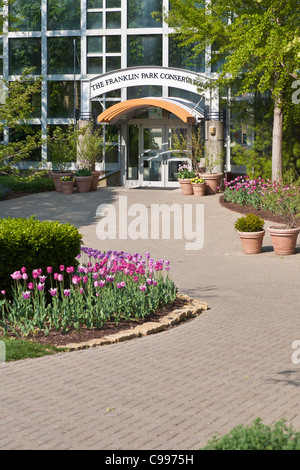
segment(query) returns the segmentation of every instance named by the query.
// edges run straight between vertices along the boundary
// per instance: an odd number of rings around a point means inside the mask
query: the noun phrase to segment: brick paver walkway
[[[243,255],[238,237],[234,230],[234,222],[239,215],[220,207],[217,195],[201,198],[183,197],[179,190],[106,189],[94,193],[63,196],[57,193],[41,194],[0,203],[0,217],[36,215],[41,219],[56,219],[73,223],[80,228],[86,245],[103,250],[112,249],[144,253],[149,251],[154,258],[171,260],[171,273],[180,291],[207,302],[209,309],[196,319],[155,335],[113,345],[0,365],[0,449],[144,449],[191,450],[203,446],[215,430],[223,434],[239,423],[250,423],[259,415],[267,425],[284,417],[296,427],[300,428],[299,398],[300,366],[292,363],[292,342],[300,339],[299,319],[300,305],[300,245],[295,256],[277,257],[271,249],[271,242],[267,233],[262,254],[249,256]],[[96,235],[96,207],[104,202],[112,204],[118,209],[119,196],[126,196],[129,208],[135,202],[150,206],[155,203],[205,204],[205,236],[203,250],[185,251],[186,240],[99,240]]]

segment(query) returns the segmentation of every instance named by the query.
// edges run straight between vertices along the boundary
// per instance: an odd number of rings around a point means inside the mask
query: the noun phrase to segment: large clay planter
[[[191,179],[180,179],[179,177],[178,181],[180,182],[181,191],[183,195],[193,195],[193,188],[191,183]]]
[[[53,179],[54,184],[56,192],[62,192],[62,187],[60,179],[64,176],[72,176],[73,178],[73,172],[69,171],[53,171],[51,172],[51,176]]]
[[[206,191],[206,183],[194,183],[192,184],[193,190],[193,194],[196,196],[204,196]]]
[[[101,172],[99,171],[92,171],[92,181],[90,190],[92,191],[96,191],[98,186],[99,178]]]
[[[201,178],[205,179],[206,183],[206,194],[216,194],[219,192],[219,188],[220,186],[223,173],[199,173],[198,175],[200,179]]]
[[[92,179],[92,175],[90,176],[75,176],[75,181],[77,189],[77,192],[81,193],[85,193],[90,191]]]
[[[72,194],[73,192],[73,190],[75,182],[74,180],[72,181],[62,181],[61,183],[62,189],[62,193],[65,194]]]
[[[244,254],[257,254],[261,252],[262,248],[263,238],[265,234],[265,230],[261,230],[263,231],[255,232],[238,232],[242,243],[242,247],[244,252]]]
[[[275,254],[283,256],[287,255],[291,255],[295,253],[296,244],[298,235],[300,230],[300,227],[294,228],[287,228],[283,226],[270,226],[269,231],[271,237]]]

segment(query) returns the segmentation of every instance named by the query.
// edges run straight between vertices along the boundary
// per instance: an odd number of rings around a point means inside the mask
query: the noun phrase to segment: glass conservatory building
[[[5,80],[13,80],[20,75],[25,67],[35,67],[34,74],[43,76],[43,86],[41,96],[37,101],[35,115],[31,121],[32,129],[42,130],[44,136],[58,125],[65,126],[81,121],[94,120],[95,125],[105,123],[106,132],[117,137],[115,144],[104,156],[97,168],[103,172],[103,184],[135,186],[178,186],[176,174],[181,160],[176,152],[172,151],[172,132],[181,132],[189,136],[193,126],[201,126],[204,134],[205,121],[212,119],[224,120],[219,108],[219,97],[208,92],[198,93],[199,82],[213,79],[216,71],[206,64],[212,49],[203,51],[203,55],[193,58],[192,50],[179,48],[173,37],[169,35],[169,27],[161,20],[153,17],[152,12],[168,8],[169,0],[16,0],[11,8],[12,20],[8,27],[8,32],[0,41],[0,72]],[[37,161],[42,161],[45,166],[50,165],[47,155],[47,145],[33,153],[30,161],[23,162],[24,169]],[[222,137],[225,147],[225,169],[230,172],[229,120],[227,116]],[[2,137],[4,143],[9,137],[9,132]]]

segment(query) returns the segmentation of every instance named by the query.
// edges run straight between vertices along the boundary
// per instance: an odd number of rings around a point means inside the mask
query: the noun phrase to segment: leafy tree
[[[179,35],[181,45],[186,46],[195,43],[194,50],[195,54],[200,54],[205,47],[211,47],[211,64],[214,70],[218,70],[219,74],[214,85],[232,86],[238,80],[240,94],[257,91],[261,93],[270,91],[273,103],[272,164],[272,179],[277,180],[282,177],[283,167],[283,142],[284,114],[290,105],[290,95],[289,91],[294,81],[300,78],[300,55],[299,51],[300,39],[299,9],[300,0],[209,0],[170,0],[171,8],[169,12],[165,14],[165,19],[169,25],[174,28],[174,33]]]
[[[29,157],[31,153],[42,145],[42,140],[41,131],[36,132],[32,132],[32,127],[28,122],[34,111],[34,107],[35,97],[41,93],[41,77],[31,76],[32,69],[25,69],[20,78],[10,82],[5,80],[1,80],[2,87],[4,91],[2,99],[0,102],[0,134],[9,131],[10,138],[8,144],[0,146],[0,172],[17,171],[16,164],[21,161]],[[26,137],[18,140],[13,137],[18,134]]]

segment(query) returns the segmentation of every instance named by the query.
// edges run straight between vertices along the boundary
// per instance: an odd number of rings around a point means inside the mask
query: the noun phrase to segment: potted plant
[[[73,173],[70,169],[71,164],[76,160],[76,138],[72,126],[69,126],[67,130],[65,130],[59,126],[57,126],[51,135],[48,136],[47,144],[49,155],[49,159],[52,164],[52,169],[51,176],[53,179],[56,191],[62,192],[61,179],[64,176],[73,176]]]
[[[104,133],[103,126],[99,126],[95,129],[92,123],[85,124],[79,131],[77,145],[77,160],[80,165],[91,170],[92,174],[92,181],[90,191],[96,191],[98,186],[99,178],[101,171],[96,170],[96,163],[102,161],[104,151],[108,151],[117,137],[115,135],[112,139],[106,131],[104,139]]]
[[[285,185],[273,183],[273,190],[268,195],[269,201],[275,209],[275,213],[281,216],[284,222],[283,224],[269,227],[269,232],[271,236],[273,246],[275,254],[283,256],[294,254],[297,242],[298,235],[300,231],[300,226],[297,227],[297,218],[300,217],[300,190],[298,185]]]
[[[263,239],[265,232],[263,228],[264,224],[264,220],[254,214],[250,213],[245,216],[239,218],[235,223],[235,228],[238,232],[242,243],[243,250],[245,254],[257,254],[261,252]]]
[[[86,168],[82,168],[78,170],[77,170],[74,175],[75,179],[75,183],[77,188],[77,192],[83,193],[88,192],[90,191],[92,179],[92,172],[90,169]]]
[[[201,169],[205,168],[205,172],[201,171],[197,174],[200,178],[204,178],[206,181],[206,194],[218,194],[219,190],[223,173],[219,171],[220,165],[222,164],[223,158],[222,153],[213,156],[207,147],[205,151],[205,156],[200,161],[200,165]]]
[[[178,180],[180,184],[182,194],[185,195],[193,195],[193,188],[191,182],[192,179],[196,177],[196,175],[193,169],[191,169],[187,163],[180,165],[178,169]]]
[[[206,183],[205,179],[197,177],[191,180],[191,182],[193,190],[193,194],[197,196],[203,196],[205,195]]]
[[[72,176],[64,176],[59,180],[61,181],[62,193],[65,194],[72,194],[75,183],[75,178]]]

